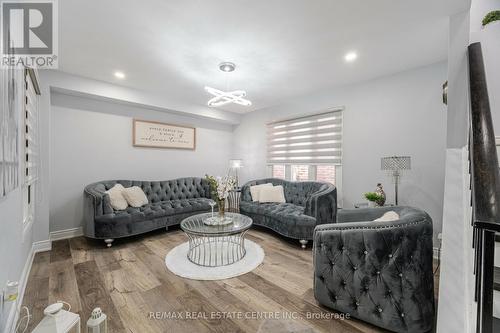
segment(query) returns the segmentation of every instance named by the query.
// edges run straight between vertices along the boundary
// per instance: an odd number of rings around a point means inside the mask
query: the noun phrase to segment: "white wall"
[[[448,51],[448,94],[447,145],[448,148],[463,148],[467,143],[468,133],[469,129],[468,122],[469,91],[468,78],[468,66],[467,47],[469,44],[470,15],[468,11],[450,17],[450,33]]]
[[[151,180],[166,180],[181,177],[197,176],[202,177],[206,174],[222,175],[226,172],[231,154],[232,127],[228,125],[141,108],[84,98],[53,93],[51,100],[52,104],[50,148],[51,152],[50,165],[51,172],[50,187],[50,231],[64,230],[81,226],[83,215],[83,190],[86,185],[96,181],[114,179]],[[132,146],[132,118],[166,122],[193,126],[197,128],[197,145],[194,151],[188,150],[140,148]]]
[[[308,112],[320,111],[337,106],[345,106],[344,117],[343,195],[345,208],[352,208],[354,203],[363,201],[362,193],[375,189],[376,182],[382,182],[388,194],[388,202],[393,202],[393,190],[391,180],[380,168],[380,160],[381,156],[402,155],[410,155],[412,159],[412,170],[405,175],[400,190],[400,204],[416,206],[428,212],[433,217],[435,233],[441,230],[443,196],[446,138],[446,109],[442,102],[441,87],[447,78],[447,65],[443,62],[437,64],[358,84],[335,88],[292,100],[285,104],[257,111],[244,116],[240,125],[235,126],[233,155],[243,158],[245,166],[242,170],[241,180],[245,181],[266,176],[266,133],[265,124],[272,120],[277,120]]]
[[[467,150],[463,147],[467,146],[469,110],[470,99],[469,94],[468,63],[467,50],[469,43],[471,21],[477,22],[477,15],[468,11],[456,14],[450,18],[448,61],[449,65],[448,123],[447,128],[448,135],[445,194],[441,259],[439,297],[437,325],[437,332],[442,333],[455,332],[459,331],[464,333],[475,332],[475,304],[473,296],[474,287],[473,283],[474,279],[473,270],[472,230],[470,224],[470,197],[468,173]]]

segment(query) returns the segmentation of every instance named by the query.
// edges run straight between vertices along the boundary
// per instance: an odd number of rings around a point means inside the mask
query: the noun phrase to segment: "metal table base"
[[[189,240],[189,244],[188,259],[192,262],[200,266],[213,267],[223,266],[232,264],[240,260],[245,256],[246,252],[244,244],[246,230],[245,232],[228,236],[203,236],[187,233]]]

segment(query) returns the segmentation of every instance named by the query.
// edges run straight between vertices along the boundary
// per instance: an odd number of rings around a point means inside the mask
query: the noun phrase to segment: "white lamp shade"
[[[240,159],[232,159],[228,162],[230,162],[230,167],[234,169],[238,169],[243,167],[243,161]]]

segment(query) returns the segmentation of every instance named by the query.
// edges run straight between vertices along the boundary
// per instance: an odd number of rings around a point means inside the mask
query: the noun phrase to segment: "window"
[[[336,183],[336,169],[334,165],[319,165],[317,166],[316,167],[316,180],[319,181],[327,182],[335,185]]]
[[[314,180],[332,183],[337,186],[338,199],[341,203],[341,180],[343,109],[337,109],[332,111],[270,123],[267,127],[268,138],[267,143],[267,163],[272,177],[296,181]]]
[[[272,177],[275,178],[285,179],[285,165],[273,165],[272,170]]]
[[[23,113],[24,125],[23,156],[24,166],[23,201],[24,223],[28,224],[32,222],[35,214],[35,205],[36,189],[38,181],[38,161],[39,157],[38,153],[39,149],[38,128],[39,117],[38,106],[38,97],[40,94],[35,72],[31,69],[27,69],[24,76],[25,82],[25,93]]]
[[[304,181],[309,180],[309,166],[307,165],[292,165],[291,168],[291,180],[296,181]]]
[[[315,180],[330,183],[338,187],[340,185],[337,179],[340,171],[340,165],[270,165],[271,177],[297,181]],[[289,173],[289,177],[285,176]]]

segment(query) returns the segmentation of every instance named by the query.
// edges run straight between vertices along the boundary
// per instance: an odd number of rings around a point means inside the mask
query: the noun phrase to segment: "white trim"
[[[50,240],[46,240],[42,241],[34,242],[32,246],[32,250],[34,253],[35,254],[39,252],[41,252],[50,251],[52,248],[52,241]]]
[[[439,260],[440,254],[441,249],[438,247],[434,247],[433,250],[433,258],[437,260]]]
[[[9,332],[14,333],[15,327],[19,317],[19,314],[22,303],[29,275],[32,265],[35,254],[39,252],[42,252],[51,250],[51,240],[46,240],[44,241],[34,242],[31,248],[24,266],[21,276],[19,280],[19,296],[17,300],[12,304],[7,320],[5,328],[5,332]]]
[[[496,145],[499,146],[500,146],[500,136],[496,136],[495,139]]]
[[[78,228],[73,228],[62,230],[61,230],[50,232],[50,240],[53,241],[72,238],[83,236],[83,228],[81,227],[76,227]]]

